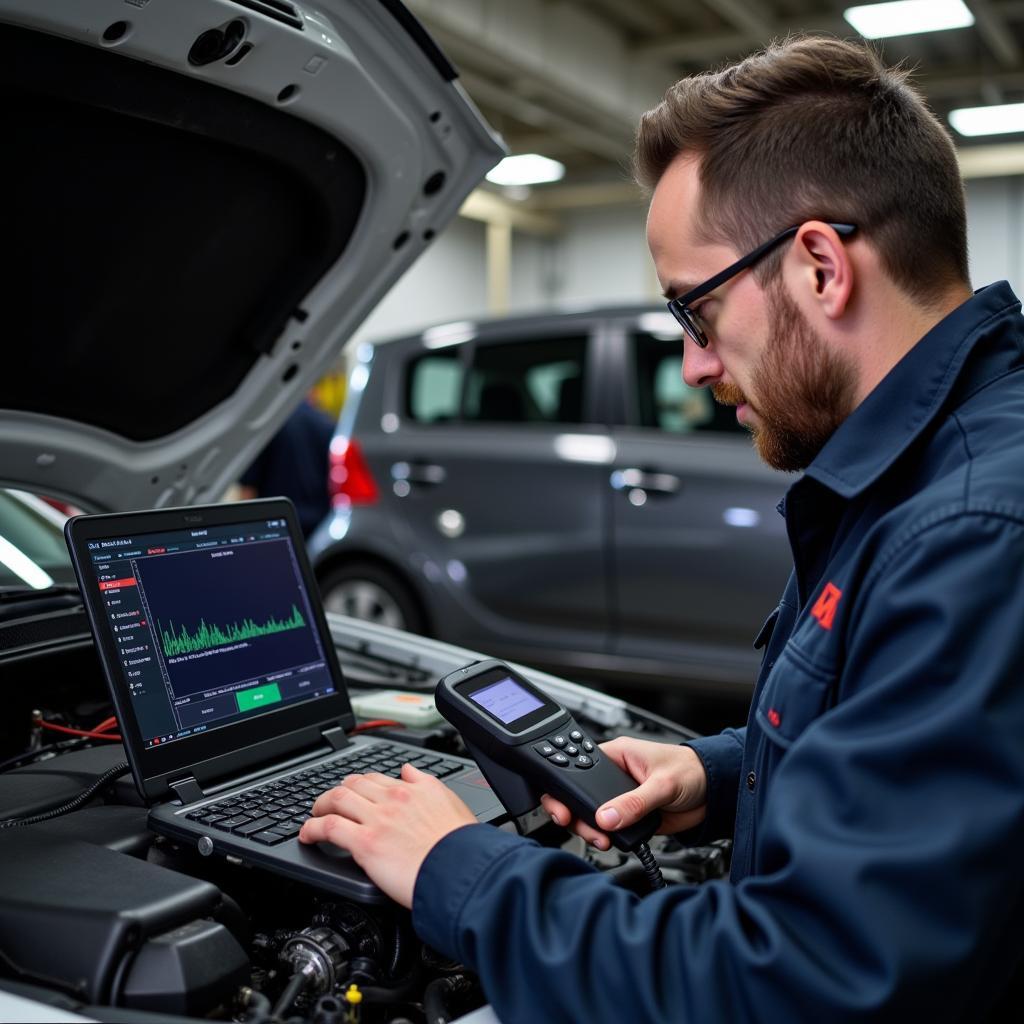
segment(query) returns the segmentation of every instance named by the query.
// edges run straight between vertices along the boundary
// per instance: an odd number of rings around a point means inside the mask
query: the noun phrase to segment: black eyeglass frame
[[[696,345],[701,348],[707,348],[709,339],[700,322],[700,315],[688,308],[692,303],[708,294],[744,270],[754,265],[779,245],[796,235],[806,221],[787,229],[690,291],[667,302],[668,310]],[[850,235],[857,229],[855,224],[827,222],[842,238]]]

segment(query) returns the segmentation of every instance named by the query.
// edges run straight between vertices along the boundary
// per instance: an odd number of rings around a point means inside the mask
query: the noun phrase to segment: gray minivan
[[[665,309],[623,308],[439,325],[415,335],[359,347],[331,455],[333,511],[309,542],[327,609],[429,635],[570,675],[729,692],[750,691],[758,659],[751,642],[782,591],[791,561],[783,522],[776,505],[793,479],[764,467],[731,408],[716,405],[707,389],[689,389],[681,379],[681,332]]]

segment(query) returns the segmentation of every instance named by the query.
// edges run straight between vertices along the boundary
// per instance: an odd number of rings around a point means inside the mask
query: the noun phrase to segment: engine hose
[[[242,1019],[242,1024],[265,1024],[271,1018],[271,1005],[269,999],[261,993],[245,986],[241,992],[241,1002],[246,1011]]]
[[[364,1001],[368,1003],[380,1003],[397,1002],[407,999],[413,995],[417,987],[416,982],[418,978],[419,972],[412,972],[407,978],[398,984],[390,987],[374,986],[358,986]]]
[[[407,943],[405,939],[405,932],[401,922],[397,918],[394,923],[394,929],[392,943],[393,952],[388,969],[388,977],[393,980],[398,976],[399,970],[405,957]]]
[[[110,782],[128,772],[129,768],[128,762],[121,762],[106,771],[89,786],[75,797],[63,804],[41,813],[27,817],[19,818],[13,818],[0,822],[0,829],[29,825],[52,819],[77,810],[89,801],[93,796]]]
[[[667,887],[657,861],[647,843],[640,843],[636,849],[636,854],[642,864],[652,892]]]
[[[274,1018],[283,1017],[286,1012],[290,1010],[310,980],[311,976],[303,971],[299,971],[292,975],[273,1009],[272,1014]]]
[[[466,992],[471,988],[472,982],[464,975],[454,975],[448,977],[435,979],[426,986],[423,999],[423,1006],[426,1024],[449,1024],[451,1017],[447,1004],[447,997],[453,994]]]

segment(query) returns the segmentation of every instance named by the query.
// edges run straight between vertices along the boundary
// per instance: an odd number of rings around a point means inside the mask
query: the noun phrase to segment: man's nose
[[[682,370],[684,382],[692,388],[699,388],[711,386],[719,381],[724,371],[721,361],[715,353],[712,346],[701,348],[691,339],[687,337],[684,342],[683,363]]]

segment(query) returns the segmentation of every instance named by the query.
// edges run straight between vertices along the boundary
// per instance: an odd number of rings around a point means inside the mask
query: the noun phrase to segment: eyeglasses
[[[686,293],[668,302],[668,309],[690,338],[701,348],[706,348],[709,342],[706,326],[700,314],[690,308],[691,304],[713,291],[742,271],[754,265],[779,245],[793,237],[803,224],[789,228],[757,248],[705,282]],[[842,238],[848,236],[856,230],[856,225],[840,223],[828,223]]]

